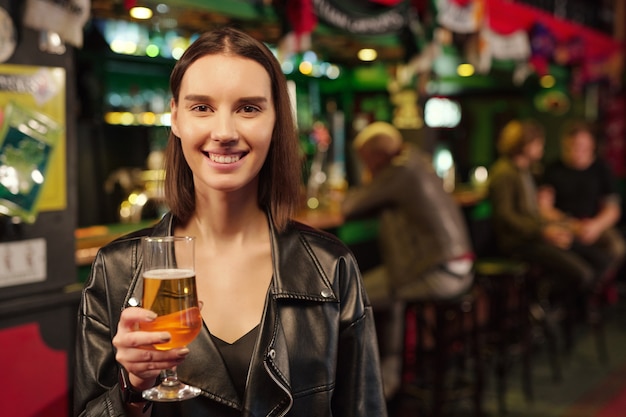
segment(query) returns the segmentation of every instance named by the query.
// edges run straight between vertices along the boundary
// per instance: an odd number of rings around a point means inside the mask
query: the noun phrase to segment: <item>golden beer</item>
[[[195,276],[194,270],[186,269],[157,269],[144,272],[143,279],[143,307],[156,313],[158,317],[152,322],[140,324],[140,329],[146,331],[168,331],[171,335],[170,342],[153,345],[157,350],[168,350],[174,348],[183,347],[190,343],[198,334],[202,325],[202,319],[198,305]]]

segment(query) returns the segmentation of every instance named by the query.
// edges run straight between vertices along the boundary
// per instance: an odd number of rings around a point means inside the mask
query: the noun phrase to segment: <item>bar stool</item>
[[[483,371],[479,335],[478,315],[474,291],[471,291],[457,298],[449,300],[416,300],[408,302],[405,311],[405,346],[403,370],[403,391],[412,397],[417,398],[428,416],[443,417],[446,405],[456,401],[471,399],[475,417],[482,417]],[[466,371],[467,363],[471,364],[470,381]]]
[[[527,402],[533,399],[531,370],[532,336],[532,329],[529,317],[529,295],[528,278],[529,266],[522,262],[500,257],[491,257],[477,260],[474,265],[476,284],[485,291],[489,305],[489,312],[487,324],[483,330],[484,346],[487,352],[485,359],[493,357],[496,380],[499,411],[502,416],[506,413],[506,397],[508,373],[513,355],[519,355],[522,360],[522,385]]]
[[[585,296],[585,316],[583,320],[590,328],[594,336],[597,354],[599,362],[606,366],[609,362],[609,354],[606,339],[605,328],[608,310],[610,305],[610,291],[614,290],[614,278],[610,272],[601,278],[595,290]],[[574,325],[574,319],[579,311],[579,305],[571,305],[568,313],[569,323],[569,343],[566,347],[569,354],[571,352],[574,343],[572,333],[572,329]]]
[[[593,311],[590,312],[588,320],[595,337],[596,347],[599,361],[606,366],[609,362],[609,354],[607,345],[605,328],[607,311],[610,304],[611,291],[616,291],[613,280],[606,280],[597,293],[592,296],[591,302]]]

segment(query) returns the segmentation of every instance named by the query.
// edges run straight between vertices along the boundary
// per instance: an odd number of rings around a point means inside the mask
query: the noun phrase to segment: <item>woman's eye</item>
[[[257,106],[247,105],[242,107],[242,111],[245,113],[251,113],[260,111]]]
[[[205,105],[196,105],[191,107],[192,111],[205,112],[209,110],[209,107]]]

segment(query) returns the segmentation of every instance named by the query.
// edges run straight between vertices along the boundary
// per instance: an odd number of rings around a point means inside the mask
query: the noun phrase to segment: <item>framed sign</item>
[[[6,215],[17,216],[27,223],[33,223],[38,212],[44,211],[63,210],[67,205],[66,174],[65,98],[66,82],[66,73],[64,68],[15,65],[0,65],[0,212]]]

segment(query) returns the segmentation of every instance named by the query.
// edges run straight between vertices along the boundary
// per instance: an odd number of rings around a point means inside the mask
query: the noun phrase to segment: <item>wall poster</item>
[[[19,217],[25,223],[33,223],[40,211],[64,210],[67,204],[66,193],[66,164],[65,109],[66,73],[64,68],[16,65],[0,65],[0,214]]]

